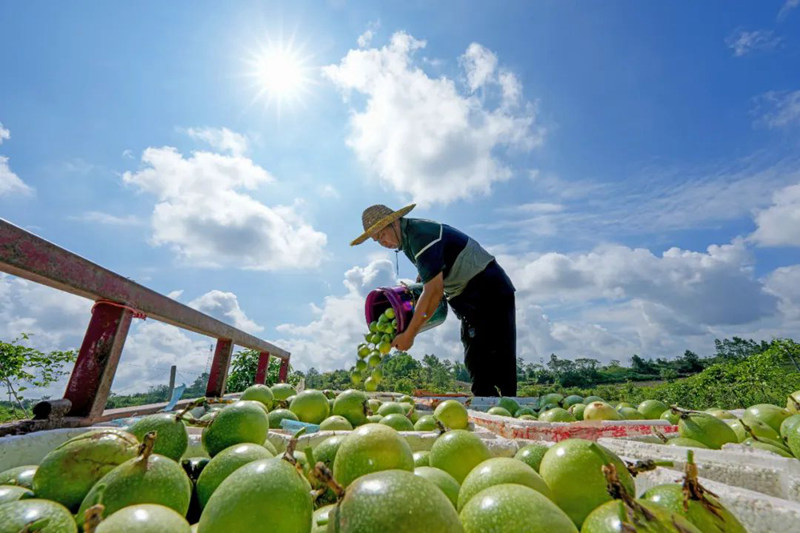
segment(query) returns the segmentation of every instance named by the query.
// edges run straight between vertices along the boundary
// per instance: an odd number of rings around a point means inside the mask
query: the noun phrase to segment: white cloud
[[[247,152],[249,145],[248,138],[244,135],[225,128],[216,128],[206,127],[204,128],[186,128],[186,133],[195,140],[203,141],[215,149],[229,154],[235,156],[242,156]]]
[[[800,246],[800,183],[775,192],[773,196],[773,204],[768,208],[758,211],[755,216],[756,231],[752,233],[749,239],[759,245],[764,246]]]
[[[10,168],[7,157],[0,155],[0,196],[15,193],[26,195],[33,194],[33,189],[24,183]],[[0,122],[0,145],[5,140],[10,139],[10,131],[4,127]]]
[[[124,172],[123,180],[158,198],[151,220],[153,230],[152,241],[155,245],[167,245],[185,261],[196,266],[215,267],[225,266],[262,270],[313,268],[320,264],[327,236],[317,231],[296,212],[296,206],[267,206],[239,190],[251,190],[275,180],[271,175],[248,158],[196,151],[186,159],[174,147],[150,148],[144,150],[142,158],[145,168],[136,172]]]
[[[206,370],[215,340],[160,322],[149,320],[144,321],[134,320],[128,335],[112,386],[112,392],[119,394],[131,394],[137,392],[146,392],[150,387],[168,384],[171,365],[177,366],[177,383],[191,384],[194,378]]]
[[[8,343],[19,337],[21,333],[31,334],[30,340],[25,344],[44,352],[72,350],[79,350],[83,335],[90,320],[90,312],[93,302],[87,299],[35,283],[13,276],[0,273],[0,339]],[[23,394],[27,397],[37,398],[43,395],[58,396],[63,395],[68,375],[46,389],[32,389]],[[64,367],[68,373],[72,368]]]
[[[360,48],[365,48],[369,46],[377,31],[380,27],[380,21],[369,22],[367,30],[366,30],[357,38],[357,43]]]
[[[8,162],[8,157],[0,155],[0,196],[15,193],[19,193],[25,195],[33,194],[33,189],[23,182],[10,168]]]
[[[121,216],[95,211],[89,211],[78,216],[70,217],[71,219],[97,223],[106,225],[119,226],[134,226],[143,225],[145,221],[133,215]]]
[[[754,112],[758,117],[757,122],[764,125],[769,128],[778,128],[785,127],[800,122],[800,90],[794,91],[770,91],[756,98],[756,108]]]
[[[739,334],[769,339],[772,334],[788,334],[786,313],[780,310],[793,299],[779,300],[774,294],[780,283],[788,286],[797,281],[799,270],[775,275],[769,287],[753,277],[749,255],[741,240],[731,244],[710,246],[704,253],[673,248],[658,256],[646,250],[613,245],[574,255],[561,254],[497,256],[517,287],[517,354],[531,362],[555,353],[567,357],[594,357],[606,362],[612,359],[627,361],[634,352],[650,357],[677,356],[689,348],[705,355],[713,350],[713,339]],[[310,304],[315,318],[307,324],[283,324],[277,328],[284,337],[276,342],[293,352],[293,366],[305,370],[312,366],[320,370],[350,368],[356,360],[355,350],[366,327],[363,309],[366,292],[379,286],[395,286],[392,262],[384,258],[374,260],[365,267],[354,267],[345,274],[345,295],[328,295],[323,302]],[[444,324],[418,336],[410,353],[419,358],[427,352],[459,362],[464,355],[459,336],[460,323],[452,314]],[[556,314],[549,317],[547,308]]]
[[[237,296],[233,293],[216,290],[212,290],[204,294],[188,303],[189,306],[198,310],[232,326],[247,332],[253,334],[263,331],[264,328],[248,318],[242,309],[240,308]]]
[[[795,9],[800,4],[800,0],[786,0],[779,12],[777,17],[779,21],[784,20],[791,10]]]
[[[482,46],[476,43],[471,43],[465,53],[461,58],[462,65],[466,74],[469,89],[473,92],[490,83],[495,75],[498,63],[497,57],[494,53]]]
[[[768,291],[779,299],[779,307],[784,316],[791,320],[800,321],[800,265],[791,265],[793,266],[780,267],[768,275],[765,281],[765,286]]]
[[[739,57],[758,51],[764,51],[774,49],[782,40],[778,37],[774,36],[773,32],[768,30],[763,30],[747,31],[739,29],[726,38],[726,45],[733,50],[734,56]]]
[[[321,305],[311,304],[315,315],[314,320],[306,325],[286,324],[279,325],[277,329],[282,338],[276,341],[277,345],[283,347],[292,353],[292,365],[297,368],[306,369],[312,366],[322,370],[330,370],[340,368],[348,368],[354,364],[357,345],[364,340],[363,335],[367,331],[364,313],[364,300],[369,291],[380,286],[393,286],[396,282],[392,263],[384,258],[370,263],[365,267],[355,266],[346,272],[343,283],[347,292],[341,296],[327,295]]]
[[[347,142],[359,159],[384,186],[412,197],[418,204],[445,203],[489,193],[493,183],[509,179],[513,171],[499,159],[497,152],[502,149],[529,150],[542,143],[544,131],[535,121],[535,105],[520,101],[521,87],[513,73],[497,68],[492,60],[494,53],[477,44],[471,45],[460,61],[468,81],[467,94],[461,94],[454,81],[445,77],[429,77],[415,62],[414,55],[427,44],[403,32],[396,32],[385,47],[351,50],[338,64],[325,67],[322,72],[347,96],[353,91],[367,96],[363,110],[353,109],[350,123],[352,130]],[[474,92],[481,88],[480,99]]]
[[[588,253],[569,255],[557,253],[520,256],[502,256],[500,261],[507,269],[522,297],[541,304],[559,305],[595,301],[611,307],[623,302],[640,301],[640,312],[649,320],[658,322],[664,327],[677,327],[668,311],[682,322],[699,326],[730,325],[744,324],[775,313],[777,303],[774,297],[764,292],[761,284],[753,278],[749,255],[742,241],[738,240],[731,244],[709,246],[705,253],[672,248],[658,256],[646,249],[633,249],[619,245],[603,245]]]
[[[337,199],[341,198],[341,195],[337,189],[333,186],[329,184],[322,184],[317,187],[318,194],[322,197],[327,198]]]
[[[771,203],[770,193],[800,181],[800,161],[792,157],[775,162],[755,156],[736,161],[714,164],[699,168],[643,168],[636,175],[605,182],[585,180],[570,181],[558,177],[535,174],[531,181],[529,194],[521,188],[520,197],[534,197],[538,201],[531,206],[551,204],[561,206],[559,211],[528,211],[509,206],[498,211],[497,219],[475,226],[493,229],[510,229],[516,232],[517,241],[506,238],[505,244],[518,242],[515,248],[530,250],[535,236],[553,236],[590,246],[604,240],[618,240],[622,235],[662,233],[666,231],[693,230],[715,227],[722,221],[750,219],[755,211],[769,207]]]

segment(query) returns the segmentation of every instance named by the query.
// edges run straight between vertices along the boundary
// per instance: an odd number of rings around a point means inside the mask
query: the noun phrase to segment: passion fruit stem
[[[48,526],[51,518],[45,517],[40,519],[33,521],[25,525],[23,529],[18,532],[20,533],[38,533]]]
[[[297,465],[297,461],[294,457],[294,452],[298,443],[298,439],[301,435],[305,433],[306,429],[307,428],[303,427],[295,433],[290,440],[287,446],[282,458],[291,464],[295,466]]]
[[[303,451],[306,456],[309,465],[313,465],[316,464],[315,458],[313,452],[313,450],[311,446],[307,446]]]
[[[176,422],[182,420],[185,415],[192,409],[199,406],[206,404],[207,402],[206,398],[198,398],[188,404],[178,413],[177,413],[175,418]],[[190,416],[190,421],[196,422],[194,417]]]
[[[607,483],[607,490],[612,499],[621,500],[625,509],[626,517],[630,523],[622,522],[623,530],[634,532],[640,530],[635,526],[639,522],[638,515],[640,515],[648,522],[656,519],[655,515],[635,500],[620,481],[614,464],[609,462],[601,467],[602,471],[605,476]],[[599,452],[603,451],[598,448]]]
[[[800,402],[794,395],[790,394],[789,396],[788,394],[788,400],[792,402],[794,406],[796,411],[800,412]]]
[[[742,425],[743,429],[747,432],[752,439],[759,442],[762,440],[753,432],[752,428],[741,419],[737,418],[738,422]]]
[[[694,460],[694,450],[688,450],[687,457],[687,461],[684,470],[684,477],[682,486],[683,496],[683,506],[685,511],[688,511],[689,502],[693,500],[698,501],[716,517],[723,519],[720,509],[721,505],[714,502],[707,498],[706,494],[717,497],[717,495],[706,489],[699,483],[697,466]]]
[[[670,467],[674,466],[674,462],[670,461],[641,460],[640,460],[633,463],[626,463],[626,467],[632,476],[636,477],[639,473],[654,470],[659,467]]]
[[[326,485],[335,493],[337,500],[341,500],[345,493],[345,489],[336,481],[330,469],[322,462],[316,462],[313,472],[315,477]]]
[[[668,438],[659,430],[654,426],[651,429],[652,433],[664,443],[668,442]]]
[[[84,533],[93,533],[102,520],[105,507],[99,503],[88,508],[84,513],[84,522],[83,527]]]
[[[148,462],[149,457],[153,452],[153,450],[157,436],[157,431],[149,431],[143,438],[143,440],[139,447],[138,452],[140,463],[146,466]]]
[[[676,405],[671,405],[670,408],[673,414],[679,414],[682,419],[686,419],[692,414],[704,414],[700,411],[692,410],[681,408]]]

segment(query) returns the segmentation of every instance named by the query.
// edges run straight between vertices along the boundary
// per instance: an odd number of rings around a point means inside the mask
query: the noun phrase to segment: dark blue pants
[[[516,396],[516,355],[515,290],[505,271],[493,260],[482,272],[470,280],[463,292],[449,301],[450,306],[461,321],[461,338],[465,353],[465,364],[472,380],[472,391],[475,396],[498,396],[498,387],[502,396]]]

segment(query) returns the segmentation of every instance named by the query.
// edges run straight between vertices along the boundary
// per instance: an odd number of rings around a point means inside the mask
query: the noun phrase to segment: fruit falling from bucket
[[[358,345],[356,352],[357,356],[356,364],[350,371],[352,384],[356,386],[363,385],[365,389],[370,392],[375,391],[382,380],[383,374],[381,367],[383,359],[391,350],[391,343],[397,334],[397,321],[395,312],[390,306],[377,319],[369,323],[367,332],[364,336],[365,342]]]

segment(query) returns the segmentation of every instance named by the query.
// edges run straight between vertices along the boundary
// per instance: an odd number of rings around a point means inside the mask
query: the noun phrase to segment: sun
[[[248,76],[251,80],[256,91],[255,100],[266,101],[267,106],[275,106],[279,110],[285,106],[301,103],[308,94],[312,81],[312,69],[309,63],[309,57],[304,55],[301,49],[297,47],[291,42],[283,43],[270,43],[251,53],[248,62]]]

